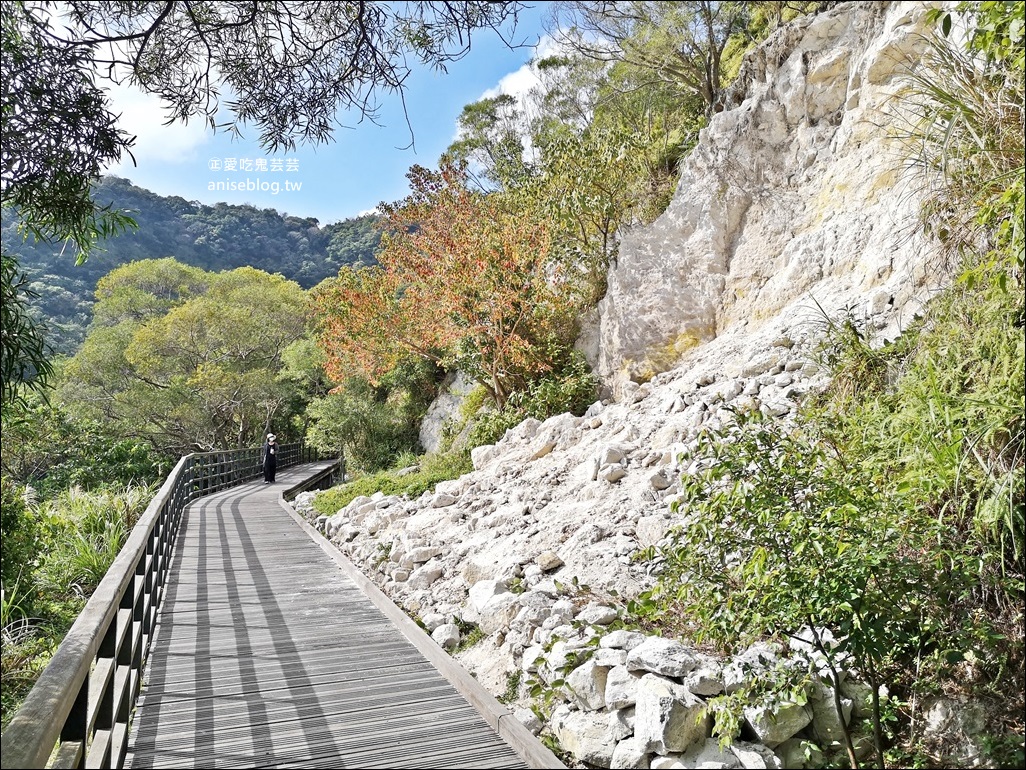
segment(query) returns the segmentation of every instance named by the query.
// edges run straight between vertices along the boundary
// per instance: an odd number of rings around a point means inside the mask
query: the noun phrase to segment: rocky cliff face
[[[922,184],[905,165],[895,136],[903,130],[894,97],[906,86],[905,74],[921,45],[923,3],[852,3],[784,28],[748,58],[732,105],[714,117],[684,168],[675,200],[654,225],[627,233],[601,306],[591,356],[617,398],[595,403],[582,418],[566,415],[520,424],[496,444],[473,451],[475,471],[415,500],[380,495],[358,499],[317,526],[448,648],[460,641],[460,622],[476,624],[485,637],[458,657],[496,695],[521,674],[551,685],[563,701],[546,726],[580,762],[612,767],[800,767],[802,739],[830,748],[839,728],[825,689],[816,703],[787,712],[745,714],[757,744],[735,744],[725,754],[710,740],[707,722],[680,716],[701,712],[703,700],[739,685],[731,671],[750,668],[751,660],[714,661],[679,644],[603,630],[616,618],[620,601],[653,584],[654,565],[633,557],[663,539],[674,522],[670,504],[680,490],[680,454],[701,428],[731,420],[730,405],[786,419],[803,395],[826,385],[814,355],[827,317],[851,311],[884,336],[898,332],[941,278],[929,271],[930,249],[915,226]],[[588,663],[568,671],[568,660],[599,636],[599,651]],[[857,715],[864,692],[853,680],[844,697]],[[749,659],[801,653],[793,650],[748,651]]]
[[[820,306],[829,313],[873,301],[905,306],[930,282],[924,267],[929,252],[915,226],[922,182],[906,163],[898,138],[908,127],[894,97],[907,87],[907,74],[923,49],[922,18],[928,3],[852,3],[784,27],[747,59],[728,108],[714,116],[684,166],[674,200],[655,224],[625,233],[599,312],[597,343],[590,352],[594,366],[619,395],[630,381],[638,383],[680,364],[683,354],[725,335],[752,333],[780,318],[814,320]]]

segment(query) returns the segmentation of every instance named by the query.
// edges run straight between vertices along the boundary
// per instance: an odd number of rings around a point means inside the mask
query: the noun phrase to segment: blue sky
[[[378,125],[366,120],[357,124],[358,116],[340,116],[340,122],[353,128],[337,128],[334,142],[317,147],[301,146],[293,152],[267,153],[259,147],[251,128],[241,142],[222,132],[215,134],[198,121],[164,128],[164,114],[157,100],[131,89],[116,89],[112,93],[115,111],[122,115],[122,127],[138,137],[133,151],[136,166],[127,158],[108,171],[161,195],[177,195],[191,201],[245,203],[295,215],[317,218],[323,225],[373,210],[380,202],[399,200],[408,193],[406,171],[415,163],[433,168],[456,134],[456,120],[465,105],[502,90],[511,94],[528,87],[531,76],[526,64],[534,55],[533,47],[511,50],[490,30],[478,30],[472,38],[471,52],[442,73],[423,68],[410,75],[406,99],[409,127],[399,98],[384,94]],[[539,3],[522,14],[512,40],[534,43],[542,36],[547,3]]]

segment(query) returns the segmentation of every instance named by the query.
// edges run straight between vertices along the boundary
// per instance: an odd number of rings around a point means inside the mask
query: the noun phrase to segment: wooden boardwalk
[[[495,733],[484,718],[397,629],[278,501],[281,490],[320,469],[309,465],[280,471],[275,486],[254,482],[195,501],[186,511],[129,741],[128,767],[142,768],[317,767],[332,768],[462,768],[527,767],[523,759]]]

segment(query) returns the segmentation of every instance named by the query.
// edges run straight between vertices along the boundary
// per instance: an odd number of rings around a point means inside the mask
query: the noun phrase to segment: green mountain
[[[74,251],[20,237],[14,212],[2,211],[2,241],[4,252],[16,255],[22,269],[30,279],[30,288],[39,295],[31,304],[50,331],[50,342],[58,352],[72,354],[82,342],[89,322],[98,279],[120,265],[139,259],[169,257],[213,272],[247,265],[282,275],[307,289],[336,274],[342,266],[373,263],[380,239],[376,216],[364,216],[321,227],[317,219],[291,216],[269,209],[221,203],[212,206],[152,193],[119,177],[106,177],[97,184],[94,198],[102,205],[110,204],[132,216],[139,228],[102,242],[99,249],[82,265],[76,266]]]

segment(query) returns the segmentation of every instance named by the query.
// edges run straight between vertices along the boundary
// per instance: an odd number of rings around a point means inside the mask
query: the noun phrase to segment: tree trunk
[[[859,764],[856,756],[849,726],[844,717],[840,689],[840,676],[830,652],[826,647],[811,617],[807,618],[808,625],[812,633],[816,648],[825,658],[831,674],[834,706],[844,738],[845,747],[852,770],[859,770]]]
[[[880,768],[884,768],[882,722],[881,724],[880,701],[879,694],[880,684],[874,668],[870,665],[868,672],[869,676],[870,684],[872,688],[872,698],[874,745],[878,764]]]

